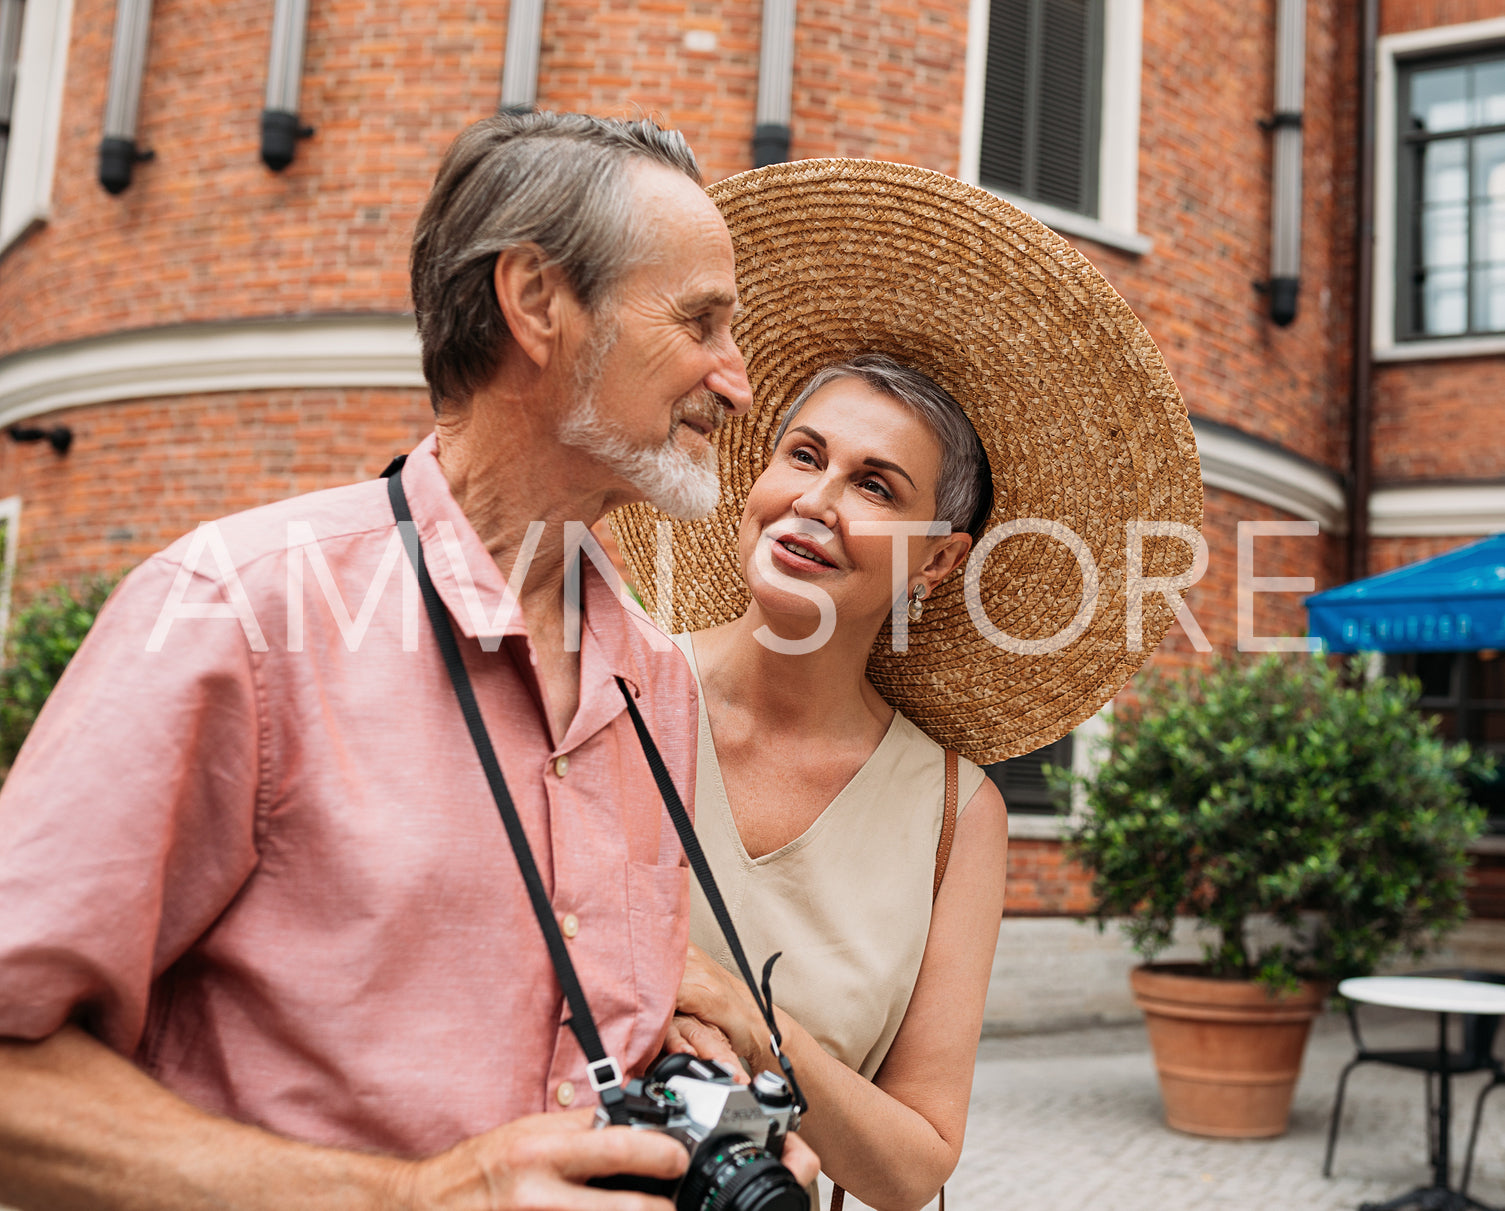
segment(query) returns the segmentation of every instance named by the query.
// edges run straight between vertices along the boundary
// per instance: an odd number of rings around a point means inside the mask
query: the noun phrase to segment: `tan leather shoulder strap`
[[[958,811],[959,777],[959,758],[956,751],[948,749],[945,753],[945,801],[942,827],[937,849],[932,898],[937,896],[944,876],[954,835]]]

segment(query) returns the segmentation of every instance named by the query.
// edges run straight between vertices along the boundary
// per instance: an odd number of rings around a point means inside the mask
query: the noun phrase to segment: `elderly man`
[[[321,491],[205,526],[145,563],[118,590],[41,717],[0,798],[0,1200],[24,1208],[346,1208],[663,1207],[642,1194],[584,1188],[587,1178],[619,1173],[671,1178],[685,1167],[685,1149],[660,1133],[590,1128],[592,1092],[553,970],[404,554],[384,482]],[[567,597],[584,527],[623,503],[647,498],[680,515],[704,514],[718,494],[708,434],[751,401],[744,366],[728,329],[736,299],[731,242],[683,139],[649,124],[538,114],[487,119],[464,132],[448,153],[418,225],[412,256],[413,293],[437,425],[401,470],[420,544],[607,1052],[631,1072],[653,1059],[672,1010],[686,943],[687,872],[617,686],[629,686],[684,796],[693,784],[694,712],[689,671],[586,563],[578,611]],[[813,1180],[815,1159],[796,1143],[785,1155],[801,1181]]]

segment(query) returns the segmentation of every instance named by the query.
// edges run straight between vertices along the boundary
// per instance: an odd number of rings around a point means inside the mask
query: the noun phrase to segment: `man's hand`
[[[532,1115],[507,1124],[462,1143],[439,1156],[406,1166],[392,1200],[394,1211],[584,1211],[669,1211],[669,1201],[638,1192],[599,1190],[583,1185],[588,1179],[629,1173],[655,1179],[675,1179],[684,1172],[690,1157],[681,1143],[661,1133],[618,1127],[593,1130],[594,1110]]]
[[[669,1201],[637,1192],[599,1190],[583,1185],[590,1178],[627,1174],[673,1180],[687,1168],[689,1155],[681,1143],[661,1133],[617,1127],[594,1130],[592,1109],[566,1113],[531,1115],[474,1138],[436,1157],[408,1165],[391,1201],[394,1211],[592,1211],[669,1211]],[[796,1134],[787,1137],[782,1160],[803,1188],[813,1182],[820,1168],[817,1156]]]

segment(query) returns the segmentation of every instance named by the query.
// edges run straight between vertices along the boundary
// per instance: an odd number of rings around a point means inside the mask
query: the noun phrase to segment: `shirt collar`
[[[472,639],[497,639],[528,634],[521,608],[496,563],[455,500],[436,458],[436,435],[430,434],[410,453],[403,468],[403,482],[432,581],[461,634]],[[610,584],[588,556],[582,562],[581,676],[583,692],[589,679],[624,678],[636,697],[643,683],[638,646],[669,642],[632,600],[615,574]]]

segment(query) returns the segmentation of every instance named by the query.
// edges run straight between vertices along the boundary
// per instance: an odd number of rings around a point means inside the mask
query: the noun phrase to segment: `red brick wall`
[[[22,600],[48,585],[126,570],[203,521],[293,495],[378,475],[394,454],[408,452],[433,425],[426,392],[392,390],[302,390],[144,400],[60,411],[47,420],[71,425],[75,442],[66,457],[58,457],[47,444],[0,443],[0,495],[20,494],[23,504],[16,590]]]
[[[1440,537],[1379,538],[1371,541],[1371,573],[1376,575],[1451,551],[1477,541],[1478,537],[1453,537]]]
[[[1066,859],[1060,844],[1056,841],[1013,838],[1009,844],[1004,916],[1039,916],[1084,915],[1091,910],[1090,878],[1081,866]]]
[[[760,0],[655,0],[651,3],[629,3],[624,0],[565,0],[544,5],[537,103],[544,108],[582,111],[621,117],[657,116],[662,123],[683,131],[698,156],[708,184],[751,166],[761,26]],[[689,30],[712,34],[716,39],[715,50],[693,51],[684,44]]]
[[[137,165],[132,187],[112,198],[95,179],[115,7],[113,0],[76,0],[51,222],[10,250],[0,269],[0,354],[98,333],[183,321],[312,312],[394,312],[408,308],[406,260],[412,229],[443,149],[463,125],[495,109],[499,93],[507,3],[442,0],[414,7],[395,0],[332,0],[310,6],[301,117],[318,130],[284,172],[274,175],[259,160],[259,129],[273,6],[258,0],[224,0],[210,8],[190,0],[156,0],[139,114],[138,145],[156,151],[156,160]]]
[[[791,157],[795,159],[830,156],[874,158],[902,162],[954,174],[958,169],[967,33],[967,5],[958,1],[921,0],[903,5],[875,0],[802,0],[797,15]]]
[[[1498,0],[1380,0],[1380,33],[1384,35],[1465,23],[1503,16]]]
[[[1374,379],[1374,473],[1377,482],[1505,478],[1505,442],[1500,441],[1501,401],[1505,399],[1505,358],[1451,359],[1377,366]],[[1505,17],[1498,0],[1381,0],[1381,33],[1393,34]],[[1376,570],[1392,564],[1382,562],[1383,544],[1376,543],[1371,561]]]
[[[1505,358],[1444,359],[1378,368],[1374,378],[1373,409],[1374,477],[1379,484],[1418,480],[1505,479]]]
[[[1255,124],[1273,107],[1274,1],[1211,5],[1190,0],[1145,0],[1140,152],[1139,227],[1155,246],[1142,258],[1077,241],[1147,324],[1194,414],[1235,426],[1338,470],[1346,464],[1345,427],[1350,335],[1351,213],[1346,204],[1355,167],[1351,90],[1353,33],[1341,0],[1314,0],[1308,6],[1302,269],[1298,318],[1284,330],[1269,321],[1266,300],[1252,285],[1269,277],[1270,137]]]

